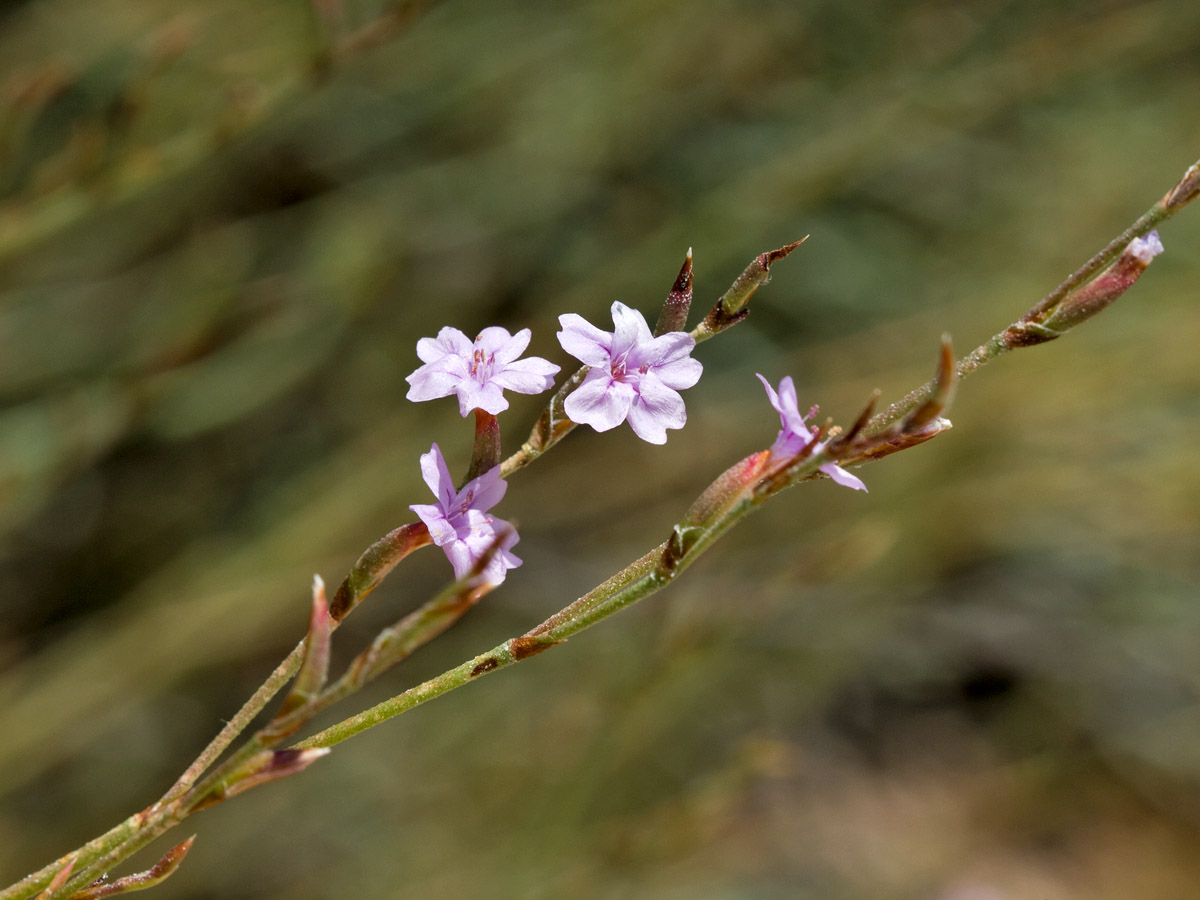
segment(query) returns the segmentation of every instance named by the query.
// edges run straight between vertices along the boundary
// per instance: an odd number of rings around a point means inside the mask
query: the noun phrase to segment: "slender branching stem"
[[[159,801],[94,840],[0,892],[0,900],[25,900],[41,892],[45,900],[57,900],[76,894],[193,813],[257,783],[298,772],[328,748],[485,675],[541,653],[664,588],[726,532],[781,490],[816,476],[821,466],[839,459],[869,459],[938,434],[945,421],[924,422],[943,408],[953,387],[948,342],[944,344],[939,376],[868,420],[870,406],[835,448],[825,425],[799,455],[781,462],[765,450],[729,468],[693,505],[670,538],[524,635],[508,639],[493,649],[301,741],[288,750],[269,750],[318,712],[349,695],[450,626],[491,588],[478,582],[480,568],[383,633],[332,686],[323,688],[330,630],[408,553],[431,542],[427,530],[417,525],[401,526],[364,552],[329,606],[314,592],[314,621],[323,623],[322,640],[302,642],[281,663]],[[1012,329],[1040,321],[1120,256],[1132,240],[1143,237],[1200,194],[1199,163],[1154,206],[1031,309],[1017,324],[1001,332],[952,365],[957,380],[966,377],[989,361],[1023,344]],[[768,278],[771,264],[796,249],[800,241],[757,257],[691,334],[699,343],[743,320],[750,297]],[[563,411],[563,401],[588,372],[585,366],[569,378],[554,395],[526,444],[502,465],[502,477],[529,464],[575,427]],[[304,664],[307,645],[312,669],[276,719],[213,768],[221,756]],[[147,887],[170,874],[191,845],[184,841],[153,868],[133,879]],[[483,448],[473,466],[491,466],[499,456],[494,424],[482,420]],[[691,262],[690,253],[671,296],[690,300]],[[682,317],[677,314],[664,327],[676,327]]]

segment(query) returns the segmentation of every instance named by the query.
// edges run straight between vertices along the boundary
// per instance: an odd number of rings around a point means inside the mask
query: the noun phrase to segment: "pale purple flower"
[[[519,540],[515,528],[505,521],[486,514],[504,497],[508,485],[499,475],[499,465],[470,481],[460,490],[456,489],[438,445],[434,442],[430,451],[420,457],[423,479],[438,499],[435,504],[416,504],[409,506],[427,527],[433,542],[443,550],[453,566],[456,578],[465,576],[492,544],[498,534],[502,543],[482,573],[493,586],[502,582],[508,569],[521,565],[521,560],[509,551]]]
[[[799,412],[797,397],[792,377],[786,376],[780,380],[778,394],[760,373],[758,377],[764,386],[771,404],[779,414],[782,426],[775,442],[770,449],[771,455],[784,458],[795,456],[812,443],[818,430],[806,424],[806,420],[816,414],[817,407],[813,406],[805,416]],[[820,466],[819,470],[838,484],[858,490],[867,491],[865,483],[832,461]],[[813,449],[814,453],[820,452],[825,444],[817,444]]]
[[[591,368],[581,385],[565,399],[565,412],[573,422],[589,425],[599,432],[609,430],[627,419],[635,434],[650,443],[665,444],[667,429],[681,429],[686,421],[686,409],[678,391],[696,385],[702,372],[702,363],[689,357],[696,341],[685,332],[672,332],[654,337],[643,315],[618,301],[611,308],[615,329],[613,333],[604,332],[576,314],[559,315],[562,330],[557,335],[563,348]]]
[[[538,357],[517,359],[529,344],[531,332],[525,328],[512,335],[504,328],[493,326],[484,329],[473,342],[460,330],[450,327],[441,328],[436,338],[421,338],[417,344],[417,354],[424,364],[406,378],[410,385],[407,400],[422,401],[457,394],[461,415],[466,418],[477,407],[494,416],[509,406],[501,391],[505,389],[527,394],[537,394],[553,386],[553,377],[559,370],[558,366]]]
[[[1144,265],[1148,266],[1153,259],[1164,251],[1162,244],[1157,231],[1151,231],[1143,238],[1134,238],[1126,248],[1124,253],[1136,259]]]

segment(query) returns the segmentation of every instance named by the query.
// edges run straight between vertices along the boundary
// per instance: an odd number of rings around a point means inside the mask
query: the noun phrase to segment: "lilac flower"
[[[506,521],[487,515],[487,511],[502,500],[508,485],[499,475],[499,465],[469,482],[460,491],[456,489],[438,445],[434,442],[430,451],[420,457],[423,478],[437,498],[437,504],[416,504],[409,506],[427,527],[434,543],[443,549],[453,566],[456,578],[462,578],[490,547],[499,533],[501,545],[484,570],[484,576],[495,586],[503,581],[507,570],[521,565],[521,560],[509,551],[518,541],[516,530]]]
[[[589,425],[599,432],[609,430],[627,419],[634,432],[642,439],[657,444],[666,443],[666,430],[682,428],[686,420],[686,409],[678,391],[693,386],[700,378],[703,366],[689,356],[695,345],[694,339],[684,332],[671,332],[654,338],[642,314],[619,302],[614,302],[611,309],[615,329],[613,333],[604,332],[576,314],[563,314],[559,318],[562,329],[557,335],[563,348],[591,368],[581,385],[566,398],[565,411],[573,422]]]
[[[770,450],[772,456],[783,457],[794,457],[814,441],[816,429],[808,426],[805,421],[817,413],[817,407],[812,407],[806,415],[801,415],[792,377],[786,376],[781,379],[778,394],[760,373],[758,377],[764,386],[771,404],[780,416],[782,428]],[[865,483],[832,461],[819,467],[819,471],[825,474],[838,484],[858,490],[867,491]],[[824,448],[824,444],[817,444],[813,453],[819,452]]]
[[[553,375],[560,371],[558,366],[538,357],[517,359],[529,344],[531,333],[529,329],[522,329],[512,336],[506,329],[492,326],[484,329],[472,343],[461,330],[450,327],[441,328],[436,339],[424,337],[417,342],[417,354],[424,364],[406,378],[410,385],[407,400],[422,401],[457,394],[461,416],[466,417],[476,407],[494,415],[508,408],[508,403],[502,392],[503,388],[531,395],[553,387]]]
[[[1146,266],[1157,256],[1165,251],[1157,231],[1152,231],[1143,238],[1134,238],[1126,248],[1124,254],[1131,256]]]

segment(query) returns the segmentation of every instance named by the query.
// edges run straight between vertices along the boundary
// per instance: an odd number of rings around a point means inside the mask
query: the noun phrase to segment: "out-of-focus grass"
[[[580,433],[514,480],[502,514],[521,523],[523,567],[464,624],[372,690],[380,698],[531,625],[655,543],[712,475],[774,437],[772,417],[752,373],[796,376],[802,397],[847,420],[874,386],[896,396],[928,376],[942,329],[964,350],[1010,321],[1157,198],[1200,153],[1200,8],[1186,0],[1139,3],[440,3],[403,37],[314,81],[303,3],[27,2],[0,8],[0,428],[0,736],[0,865],[14,879],[155,798],[301,633],[311,572],[335,582],[360,550],[424,498],[415,460],[432,439],[465,464],[469,431],[449,402],[416,406],[403,401],[415,340],[443,325],[533,327],[533,352],[567,363],[552,337],[562,311],[602,322],[616,297],[653,313],[688,246],[696,248],[698,307],[713,301],[753,254],[812,233],[756,298],[750,321],[700,349],[707,377],[689,394],[689,427],[656,449],[622,433]],[[770,505],[668,592],[565,647],[355,740],[300,777],[199,816],[195,851],[162,896],[681,897],[964,898],[1191,897],[1200,824],[1198,540],[1200,214],[1188,209],[1162,233],[1168,251],[1119,305],[1065,340],[1003,360],[962,386],[949,435],[863,471],[869,496],[808,484]],[[408,563],[337,636],[343,657],[447,576],[433,552]],[[538,402],[514,397],[504,437],[519,442]],[[368,3],[345,4],[351,27],[374,14]]]

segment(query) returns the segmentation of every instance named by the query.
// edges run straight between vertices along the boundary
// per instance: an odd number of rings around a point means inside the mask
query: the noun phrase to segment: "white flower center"
[[[481,384],[486,383],[492,376],[492,371],[494,363],[494,354],[481,349],[475,348],[469,370],[473,379]]]
[[[628,357],[634,348],[631,347],[611,360],[610,366],[612,378],[616,381],[637,384],[640,380],[649,370],[649,365],[644,365],[631,370],[628,366]]]

